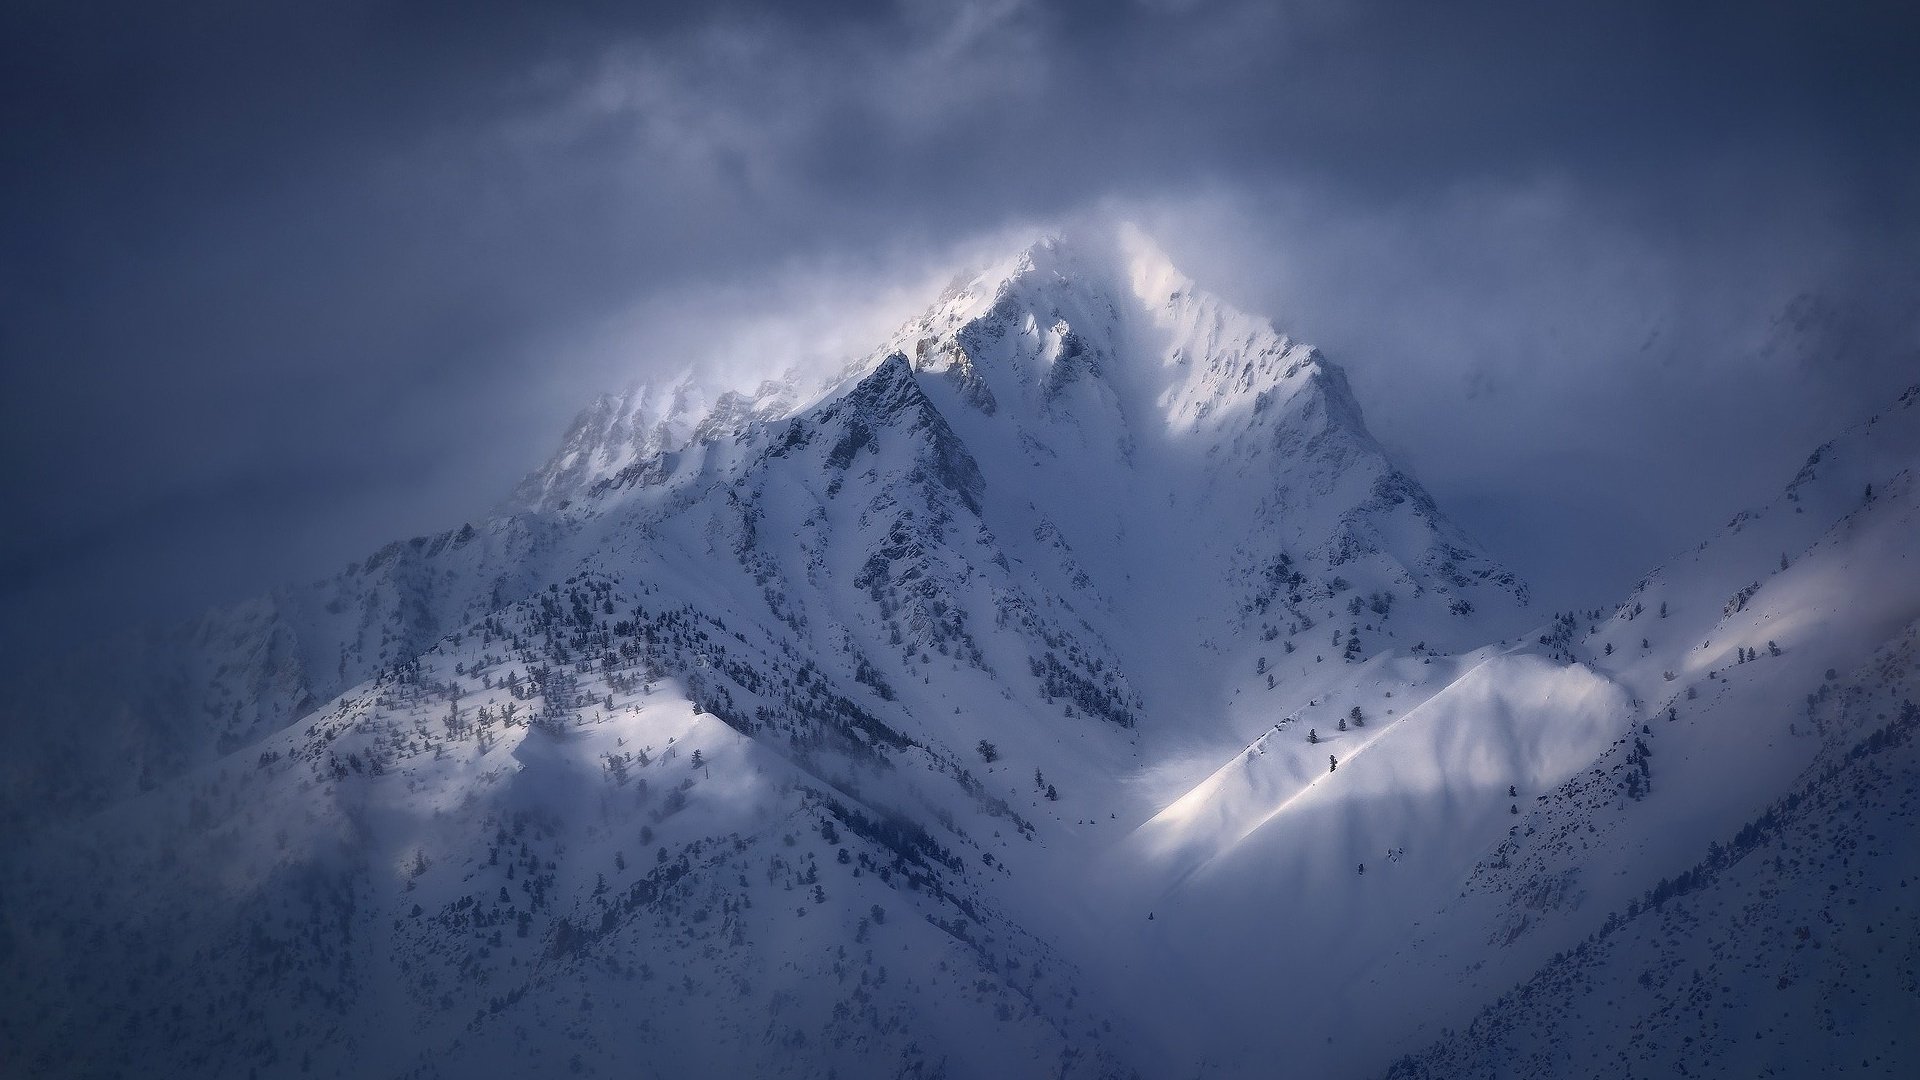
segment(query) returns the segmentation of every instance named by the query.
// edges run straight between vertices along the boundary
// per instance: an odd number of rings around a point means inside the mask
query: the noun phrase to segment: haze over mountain
[[[1689,1075],[1907,1074],[1920,1064],[1914,805],[1920,387],[1818,449],[1771,504],[1744,511],[1604,609],[1545,611],[1374,437],[1342,367],[1315,348],[1207,293],[1134,228],[1046,237],[958,276],[929,306],[839,373],[733,387],[694,377],[601,396],[488,518],[383,547],[334,576],[87,649],[20,691],[42,735],[6,761],[4,821],[18,841],[5,900],[0,1055],[36,1074],[1119,1076],[1637,1075],[1682,1065]]]
[[[1759,502],[1811,446],[1900,393],[1920,357],[1920,150],[1910,52],[1917,12],[1905,3],[1415,4],[1377,0],[991,0],[673,5],[574,0],[447,9],[377,2],[226,7],[22,1],[0,13],[0,334],[0,676],[12,679],[110,624],[170,620],[338,569],[391,539],[483,516],[595,392],[698,368],[722,390],[861,352],[919,309],[957,265],[1015,250],[1042,228],[1114,217],[1144,223],[1189,274],[1342,360],[1382,442],[1550,608],[1608,604],[1648,567],[1717,525],[1721,507]]]

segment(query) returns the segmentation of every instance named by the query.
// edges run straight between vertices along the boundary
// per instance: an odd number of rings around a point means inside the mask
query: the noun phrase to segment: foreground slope
[[[1490,944],[1546,939],[1559,951],[1542,968],[1473,1020],[1396,1067],[1402,1075],[1646,1075],[1683,1066],[1689,1075],[1909,1075],[1920,1059],[1912,1018],[1920,1015],[1920,962],[1911,889],[1920,887],[1913,837],[1914,794],[1920,787],[1912,746],[1920,664],[1920,500],[1920,387],[1882,414],[1817,451],[1773,505],[1737,515],[1719,536],[1658,571],[1607,621],[1558,639],[1642,697],[1642,724],[1589,774],[1551,794],[1481,869],[1475,895],[1490,898]]]
[[[1686,1063],[1691,1071],[1750,1076],[1756,1047],[1806,1068],[1842,1068],[1857,1045],[1873,1071],[1911,1069],[1920,1047],[1898,1035],[1920,1004],[1904,939],[1822,968],[1817,984],[1876,999],[1858,1016],[1837,1008],[1820,1034],[1780,1022],[1772,1004],[1794,1005],[1733,953],[1797,928],[1811,898],[1863,909],[1849,935],[1910,921],[1897,882],[1920,877],[1904,836],[1916,781],[1901,733],[1916,674],[1913,635],[1920,608],[1920,492],[1920,389],[1819,451],[1772,505],[1737,515],[1721,534],[1651,576],[1616,609],[1563,613],[1525,639],[1454,659],[1385,654],[1369,660],[1350,684],[1283,718],[1135,832],[1109,872],[1153,917],[1146,950],[1120,958],[1108,978],[1154,973],[1137,1024],[1170,1070],[1203,1060],[1227,1074],[1254,1073],[1279,1059],[1306,1073],[1366,1075],[1393,1054],[1441,1040],[1398,1067],[1409,1075],[1619,1075]],[[1689,1000],[1729,1012],[1708,1033],[1673,1021],[1673,974],[1693,955],[1669,933],[1676,918],[1717,944]],[[1764,839],[1800,856],[1762,875],[1729,869]],[[1707,893],[1682,911],[1653,911],[1676,891]],[[1808,857],[1816,838],[1851,837],[1833,856]],[[1589,983],[1600,941],[1613,983]]]

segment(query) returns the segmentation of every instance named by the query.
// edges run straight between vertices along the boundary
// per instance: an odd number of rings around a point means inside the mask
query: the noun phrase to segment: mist
[[[1603,13],[1515,12],[1496,6],[1144,3],[1121,10],[1002,2],[723,9],[663,17],[592,5],[403,16],[375,5],[311,15],[269,6],[227,16],[21,6],[10,13],[4,121],[17,152],[0,172],[1,451],[8,459],[0,566],[10,650],[71,644],[99,611],[163,620],[331,570],[382,543],[485,516],[596,392],[696,369],[718,380],[857,357],[967,262],[1081,220],[1138,220],[1194,278],[1348,366],[1374,429],[1456,517],[1557,605],[1602,601],[1720,518],[1772,491],[1815,441],[1879,408],[1909,380],[1916,356],[1912,96],[1896,46],[1909,19],[1897,5],[1852,5],[1845,19],[1783,5],[1630,6]]]

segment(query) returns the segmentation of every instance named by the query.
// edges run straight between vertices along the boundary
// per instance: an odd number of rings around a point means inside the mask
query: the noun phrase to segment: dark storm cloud
[[[888,5],[232,5],[194,10],[15,4],[0,28],[0,361],[0,450],[6,458],[0,585],[11,643],[106,603],[147,615],[321,571],[381,542],[479,514],[550,444],[571,408],[594,389],[701,359],[753,318],[836,306],[872,313],[873,298],[1008,227],[1107,212],[1140,217],[1202,282],[1318,341],[1351,366],[1377,429],[1502,556],[1589,603],[1776,480],[1808,444],[1872,406],[1914,370],[1915,93],[1903,64],[1915,30],[1901,5],[1153,4],[927,3]]]

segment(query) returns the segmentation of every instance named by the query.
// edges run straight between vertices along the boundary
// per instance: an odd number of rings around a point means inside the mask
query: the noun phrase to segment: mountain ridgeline
[[[1342,371],[1318,351],[1202,292],[1137,235],[1044,241],[956,282],[925,312],[836,376],[719,391],[692,378],[599,398],[491,519],[386,548],[332,577],[92,650],[42,689],[47,738],[6,765],[6,822],[21,838],[4,923],[0,1056],[36,1074],[1051,1076],[1590,1074],[1600,1060],[1685,1060],[1693,1074],[1748,1075],[1755,1060],[1838,1063],[1837,1045],[1773,1022],[1762,989],[1843,978],[1791,944],[1819,889],[1881,890],[1818,932],[1901,943],[1861,964],[1889,997],[1859,1014],[1869,1071],[1915,1063],[1895,1023],[1913,1008],[1914,907],[1893,838],[1906,832],[1918,574],[1912,573],[1920,393],[1821,451],[1785,494],[1603,611],[1543,612],[1373,440]],[[1752,921],[1780,931],[1778,972],[1743,969],[1718,951],[1688,960],[1722,1012],[1705,1028],[1649,1024],[1680,992],[1661,923],[1680,910],[1730,939]],[[1875,814],[1877,847],[1841,864],[1804,854],[1840,813]],[[1609,1028],[1583,1026],[1597,966],[1608,979]],[[1757,915],[1740,901],[1761,888],[1785,899]]]

